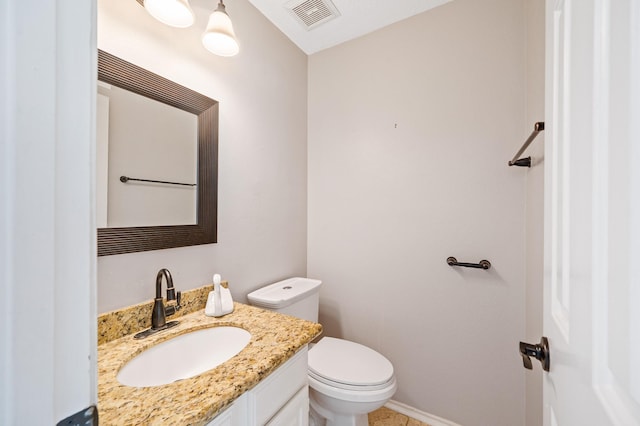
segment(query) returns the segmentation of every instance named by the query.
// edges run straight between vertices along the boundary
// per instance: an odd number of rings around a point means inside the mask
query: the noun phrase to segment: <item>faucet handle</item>
[[[176,310],[179,310],[181,307],[181,291],[177,291],[176,304]]]

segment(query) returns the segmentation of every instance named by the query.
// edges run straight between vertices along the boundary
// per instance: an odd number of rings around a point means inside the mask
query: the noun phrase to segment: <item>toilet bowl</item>
[[[393,366],[387,358],[372,349],[358,343],[331,337],[324,337],[308,351],[308,363],[310,410],[310,425],[315,426],[368,426],[367,414],[383,406],[393,395],[397,389]],[[258,289],[248,295],[249,302],[257,306],[316,322],[318,317],[319,287],[322,281],[303,278],[292,278]]]
[[[311,408],[326,419],[327,425],[352,426],[368,426],[367,414],[379,408],[391,398],[397,389],[397,386],[392,364],[382,355],[367,347],[354,342],[324,336],[309,352],[309,370],[310,402]]]

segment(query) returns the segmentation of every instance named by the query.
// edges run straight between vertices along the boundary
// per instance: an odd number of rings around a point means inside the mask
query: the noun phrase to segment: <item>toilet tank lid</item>
[[[322,282],[321,280],[298,277],[294,277],[268,285],[253,292],[247,295],[249,302],[253,305],[271,309],[279,309],[290,305],[299,300],[317,293]]]

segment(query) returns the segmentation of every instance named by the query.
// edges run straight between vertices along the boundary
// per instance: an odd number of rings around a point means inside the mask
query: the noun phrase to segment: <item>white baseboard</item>
[[[391,400],[385,404],[385,407],[424,423],[427,423],[431,426],[462,426],[456,423],[439,417],[416,409],[405,404],[392,400]]]

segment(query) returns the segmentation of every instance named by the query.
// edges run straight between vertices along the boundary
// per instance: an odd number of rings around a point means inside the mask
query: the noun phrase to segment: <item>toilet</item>
[[[320,426],[325,424],[329,426],[368,426],[367,414],[383,406],[393,395],[397,389],[393,366],[389,360],[374,350],[358,343],[330,337],[323,337],[308,351],[308,367],[310,410],[310,424]],[[318,323],[319,292],[321,281],[307,278],[291,278],[267,286],[248,294],[248,300],[253,305]]]

